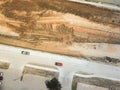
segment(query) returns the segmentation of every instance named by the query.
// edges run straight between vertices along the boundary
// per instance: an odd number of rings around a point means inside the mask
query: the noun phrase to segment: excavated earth
[[[1,44],[5,44],[27,48],[55,53],[73,56],[83,56],[77,51],[73,51],[68,48],[68,47],[73,45],[75,43],[79,44],[80,43],[99,43],[116,44],[120,44],[120,11],[109,9],[96,7],[91,5],[72,2],[65,0],[0,0],[0,42]]]

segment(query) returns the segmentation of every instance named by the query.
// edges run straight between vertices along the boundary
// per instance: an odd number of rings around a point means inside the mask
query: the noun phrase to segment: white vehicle
[[[21,51],[21,54],[28,55],[30,55],[30,52],[26,51]]]

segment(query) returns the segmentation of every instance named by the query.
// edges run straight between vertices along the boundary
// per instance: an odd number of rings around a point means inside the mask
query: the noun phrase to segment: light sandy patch
[[[68,47],[69,49],[74,51],[74,50],[79,52],[84,56],[97,56],[95,57],[109,56],[116,58],[120,58],[119,54],[120,56],[120,45],[118,44],[112,44],[98,43],[78,43],[80,44],[74,43],[73,45]]]
[[[23,22],[16,20],[11,19],[6,17],[2,14],[1,13],[0,11],[0,24],[1,26],[7,23],[8,23],[14,26],[20,27],[20,24],[25,24]],[[25,15],[25,12],[24,13]]]
[[[13,10],[12,12],[17,15],[20,16],[25,16],[27,13],[28,12],[22,11]]]
[[[64,13],[63,18],[67,21],[72,25],[78,26],[81,27],[85,27],[90,29],[94,29],[102,31],[112,32],[113,34],[113,32],[116,33],[120,33],[120,27],[112,27],[101,24],[94,22],[90,21],[87,19],[77,16],[70,14],[65,14]]]
[[[9,0],[0,0],[0,5],[1,5],[7,2]]]
[[[11,29],[4,26],[0,26],[0,34],[10,36],[19,36],[19,34],[11,30]]]

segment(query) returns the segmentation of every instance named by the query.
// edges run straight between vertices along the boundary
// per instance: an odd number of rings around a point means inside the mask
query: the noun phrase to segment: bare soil
[[[77,82],[78,83],[84,83],[89,85],[93,85],[106,88],[114,88],[112,89],[119,90],[120,88],[120,82],[118,81],[114,81],[102,78],[93,77],[91,78],[87,78],[75,76],[73,79],[73,86],[75,86]]]
[[[40,76],[51,78],[60,76],[59,75],[59,73],[54,72],[45,70],[39,69],[34,68],[25,66],[23,73],[23,78],[25,74],[30,74]]]
[[[0,61],[0,69],[8,69],[10,65],[11,64],[6,62]]]
[[[55,53],[73,56],[77,56],[79,57],[81,56],[80,52],[76,51],[69,50],[68,47],[74,43],[89,43],[109,43],[120,44],[120,11],[107,9],[103,8],[100,8],[93,6],[85,4],[76,3],[67,1],[68,0],[3,0],[1,1],[0,2],[0,27],[4,27],[4,29],[0,29],[0,43],[10,45],[22,47],[31,49],[38,50]]]

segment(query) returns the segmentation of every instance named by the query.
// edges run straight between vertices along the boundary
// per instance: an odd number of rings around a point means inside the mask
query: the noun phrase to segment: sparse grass
[[[38,69],[30,67],[25,66],[23,73],[23,78],[25,74],[30,74],[40,76],[51,78],[60,76],[59,75],[59,73],[45,70],[41,69]]]
[[[118,81],[110,80],[108,79],[95,77],[87,78],[82,77],[74,76],[73,81],[73,88],[74,90],[76,86],[77,89],[76,83],[84,83],[90,85],[94,85],[100,87],[108,88],[112,87],[116,90],[120,90],[120,82]]]
[[[10,65],[11,64],[6,62],[0,61],[0,69],[8,69]]]
[[[73,82],[72,85],[72,90],[77,90],[77,82]]]

